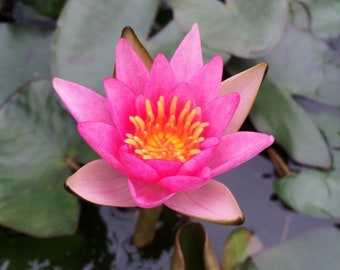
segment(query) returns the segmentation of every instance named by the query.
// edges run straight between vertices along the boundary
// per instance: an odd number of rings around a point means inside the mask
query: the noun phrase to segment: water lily
[[[196,23],[178,47],[170,61],[162,54],[156,55],[150,71],[124,38],[119,39],[116,49],[116,77],[103,80],[106,98],[81,85],[55,77],[52,84],[65,105],[78,123],[78,132],[97,153],[102,158],[88,163],[67,179],[66,185],[82,198],[97,204],[121,207],[133,207],[151,208],[163,204],[176,211],[190,216],[225,224],[243,221],[243,215],[233,195],[226,186],[213,178],[218,175],[232,169],[253,157],[273,143],[273,136],[256,132],[238,132],[251,107],[266,70],[266,64],[262,63],[226,80],[221,83],[223,64],[222,58],[217,55],[204,66],[198,27]]]

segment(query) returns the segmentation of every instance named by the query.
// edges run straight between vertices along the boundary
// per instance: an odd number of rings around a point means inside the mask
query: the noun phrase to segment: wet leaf
[[[256,99],[251,114],[251,119],[258,130],[274,135],[276,142],[283,146],[290,156],[297,162],[313,166],[327,168],[331,167],[331,160],[328,146],[316,125],[308,115],[292,98],[291,94],[283,88],[279,88],[269,80],[265,80],[261,87],[259,94]]]
[[[106,77],[112,76],[114,61],[115,46],[121,34],[122,29],[126,26],[131,26],[142,41],[147,38],[160,2],[159,0],[152,1],[144,0],[128,0],[124,1],[114,0],[102,0],[99,5],[97,1],[87,0],[69,0],[66,4],[62,13],[58,21],[58,25],[53,50],[53,64],[54,75],[66,79],[80,83],[92,89],[102,92],[102,80]]]
[[[1,208],[0,221],[2,225],[34,236],[43,237],[71,234],[76,229],[79,212],[79,205],[77,199],[64,190],[64,182],[71,170],[66,162],[67,157],[84,163],[91,156],[89,148],[80,140],[73,121],[59,103],[51,88],[49,81],[37,81],[20,88],[4,105],[0,111],[0,202]]]
[[[314,170],[305,171],[292,176],[285,177],[275,182],[274,187],[276,192],[283,201],[296,210],[303,213],[314,216],[328,218],[340,218],[340,169],[337,168],[329,172],[325,172]],[[339,164],[340,158],[340,151],[333,151],[335,164]]]
[[[212,270],[216,270],[220,269],[218,262],[214,253],[206,232],[204,228],[201,224],[192,222],[184,225],[177,231],[174,251],[171,263],[171,270]]]
[[[340,244],[340,232],[334,228],[322,228],[305,233],[297,237],[287,241],[277,246],[267,249],[252,256],[252,262],[244,265],[239,269],[246,270],[255,269],[268,270],[307,269],[338,269],[339,264]]]
[[[309,11],[311,19],[311,29],[313,33],[320,37],[324,39],[332,39],[338,37],[340,34],[340,2],[337,0],[328,0],[324,1],[314,1],[305,3]]]
[[[225,4],[215,0],[171,0],[170,3],[174,11],[175,20],[183,30],[188,31],[193,23],[197,22],[200,27],[203,44],[212,49],[236,55],[242,57],[251,58],[261,56],[274,46],[281,37],[283,31],[286,24],[288,9],[287,1],[283,0],[276,1],[266,0],[254,0],[250,1],[244,0],[227,0]]]
[[[339,87],[340,58],[336,51],[332,51],[328,45],[324,42],[310,33],[293,27],[287,27],[284,37],[270,53],[258,61],[268,62],[269,68],[267,77],[279,88],[297,95],[305,97],[316,101],[334,106],[340,106],[339,91]]]
[[[0,26],[0,60],[0,77],[2,78],[0,81],[0,104],[12,93],[20,86],[34,79],[48,78],[50,76],[49,63],[49,54],[51,35],[51,31],[44,31],[24,26],[2,23]]]
[[[231,233],[225,243],[223,248],[222,259],[222,270],[236,270],[242,262],[244,262],[247,257],[254,254],[262,249],[262,244],[256,236],[250,231],[244,228],[237,228]]]
[[[329,110],[331,109],[316,113],[311,113],[313,118],[318,126],[322,131],[326,137],[328,142],[331,147],[336,148],[340,148],[340,111],[338,110]],[[340,163],[336,164],[333,162],[334,165],[340,167]]]

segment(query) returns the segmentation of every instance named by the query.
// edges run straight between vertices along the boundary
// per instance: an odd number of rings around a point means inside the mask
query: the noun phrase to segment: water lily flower
[[[103,80],[106,98],[81,85],[58,78],[54,78],[53,85],[61,99],[78,124],[78,132],[101,158],[85,165],[67,179],[66,184],[70,189],[81,197],[96,204],[121,207],[133,207],[151,208],[163,204],[176,211],[190,216],[224,224],[236,223],[243,221],[243,215],[233,195],[225,185],[214,179],[215,176],[230,170],[252,158],[273,143],[273,136],[256,132],[238,132],[251,107],[266,70],[266,64],[262,63],[228,79],[221,83],[223,64],[221,56],[215,56],[204,66],[198,27],[196,23],[180,44],[169,62],[163,54],[156,55],[150,71],[124,38],[120,39],[116,47],[116,77]]]

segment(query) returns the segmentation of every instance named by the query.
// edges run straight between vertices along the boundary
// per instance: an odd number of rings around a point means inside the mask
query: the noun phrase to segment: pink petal
[[[182,109],[183,109],[186,102],[190,100],[191,102],[191,109],[192,109],[197,106],[196,105],[192,91],[191,87],[186,83],[180,83],[170,92],[168,96],[165,97],[166,108],[170,108],[170,105],[173,98],[176,97],[178,98],[176,110],[177,115]]]
[[[112,124],[112,122],[107,105],[106,99],[100,95],[93,91],[85,87],[75,83],[58,78],[53,78],[53,84],[54,88],[68,110],[70,112],[77,122],[92,121],[103,122],[108,124]]]
[[[137,206],[145,208],[150,208],[155,207],[160,205],[172,196],[174,195],[174,193],[165,189],[158,185],[139,181],[137,180],[129,179],[128,181],[131,194]]]
[[[104,86],[106,94],[108,98],[109,103],[109,107],[115,127],[119,127],[119,131],[123,140],[126,139],[126,133],[134,133],[134,126],[129,119],[130,116],[135,116],[136,114],[135,104],[136,96],[126,85],[119,81],[115,79],[111,78],[107,78],[104,82]]]
[[[130,153],[127,145],[121,147],[120,152],[120,159],[122,163],[126,170],[126,172],[129,178],[135,179],[139,181],[151,183],[159,182],[157,181],[161,178],[160,177],[156,170],[148,164],[142,159]]]
[[[222,82],[220,90],[220,96],[224,95],[231,92],[239,92],[241,96],[239,105],[235,113],[233,118],[226,129],[225,134],[235,132],[239,129],[248,115],[254,101],[258,92],[260,85],[265,75],[267,68],[267,63],[261,63],[241,73],[235,75]]]
[[[236,132],[223,136],[220,143],[208,165],[212,170],[212,176],[218,175],[234,168],[247,161],[257,155],[262,151],[271,145],[274,141],[274,137],[270,135],[265,134],[256,132]]]
[[[212,179],[205,185],[199,189],[187,192],[178,193],[165,202],[164,204],[170,208],[185,215],[186,215],[217,223],[226,224],[239,224],[243,222],[243,215],[234,197],[228,188],[224,185]]]
[[[159,184],[167,190],[174,192],[183,192],[193,190],[202,187],[206,182],[210,180],[210,177],[211,173],[209,168],[207,167],[206,167],[201,170],[200,174],[196,176],[190,175],[175,175],[163,178],[159,181]]]
[[[142,61],[129,45],[125,39],[121,38],[118,42],[116,49],[116,78],[121,81],[129,87],[136,95],[144,93],[145,86],[148,80],[149,72],[145,66]]]
[[[170,62],[170,64],[174,72],[176,77],[179,82],[185,82],[190,80],[193,76],[203,65],[203,61],[199,30],[197,24],[194,24],[190,32],[186,35],[181,43],[175,52]]]
[[[188,83],[193,91],[194,97],[197,105],[202,107],[202,106],[216,98],[218,96],[219,90],[221,83],[223,67],[223,59],[219,56],[215,56],[214,58],[200,69],[198,73],[196,73],[193,77]]]
[[[146,86],[145,92],[144,94],[146,97],[154,102],[157,102],[160,96],[167,96],[173,88],[177,85],[177,81],[172,70],[168,61],[163,54],[159,54],[155,59],[153,63],[152,68],[150,72],[150,78]]]
[[[190,159],[184,163],[183,164],[178,174],[183,175],[194,175],[204,167],[206,166],[208,162],[211,158],[215,151],[215,150],[219,143],[219,139],[215,138],[216,137],[211,137],[202,142],[200,146],[201,150],[201,152]]]
[[[173,161],[161,159],[148,159],[150,160],[145,160],[144,162],[149,165],[156,170],[161,179],[167,176],[174,175],[178,174],[178,172],[182,165],[182,162],[177,161]]]
[[[96,152],[100,156],[112,166],[118,170],[124,173],[124,168],[118,159],[119,155],[119,149],[122,143],[120,136],[116,128],[110,125],[104,123],[96,122],[83,122],[78,124],[78,131],[84,139]]]
[[[214,100],[205,106],[202,110],[202,122],[208,122],[209,126],[205,128],[202,134],[205,137],[220,137],[223,133],[230,122],[239,103],[240,97],[238,93],[231,93],[224,96],[218,98]]]
[[[68,178],[66,182],[66,186],[79,196],[86,200],[97,204],[120,207],[132,207],[136,205],[129,191],[127,178],[113,168],[103,160],[95,160],[82,167],[75,173]]]

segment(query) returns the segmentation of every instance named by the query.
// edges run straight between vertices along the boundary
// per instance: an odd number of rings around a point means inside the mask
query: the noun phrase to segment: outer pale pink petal
[[[183,214],[209,221],[222,224],[239,224],[243,222],[243,215],[234,197],[228,188],[224,185],[212,179],[204,186],[196,190],[176,194],[164,203],[165,205],[174,210]]]
[[[54,88],[68,110],[70,112],[77,122],[92,121],[102,122],[112,124],[112,122],[109,111],[107,106],[107,102],[105,98],[93,91],[85,87],[75,83],[58,78],[53,78],[53,84]]]
[[[188,83],[193,91],[194,97],[197,105],[200,106],[207,104],[218,96],[219,91],[221,83],[223,67],[223,61],[220,56],[216,56],[211,59],[208,63],[201,68]]]
[[[226,134],[229,133],[236,132],[241,126],[249,113],[250,110],[258,92],[261,83],[265,75],[267,68],[267,63],[261,63],[245,71],[235,75],[222,82],[220,90],[220,95],[224,95],[231,92],[239,92],[241,96],[239,106],[236,111],[233,118],[229,124],[225,132]]]
[[[126,85],[119,81],[115,79],[111,78],[107,78],[104,82],[104,86],[106,94],[108,98],[109,104],[108,104],[112,117],[114,123],[116,127],[119,127],[119,131],[122,139],[126,139],[126,133],[131,133],[134,131],[134,127],[132,123],[129,119],[130,116],[136,116],[136,111],[135,106],[136,96]]]
[[[206,182],[210,180],[210,177],[211,173],[209,168],[205,167],[197,176],[187,175],[175,175],[167,177],[164,178],[159,181],[159,184],[167,190],[174,192],[182,192],[189,191],[202,187]]]
[[[78,131],[83,138],[96,152],[100,156],[105,160],[112,166],[118,170],[124,173],[124,169],[120,161],[118,160],[119,156],[119,149],[122,142],[120,138],[118,131],[112,126],[104,123],[96,122],[83,122],[78,124]]]
[[[66,182],[66,186],[79,196],[91,202],[102,205],[121,207],[132,207],[136,205],[129,191],[127,178],[113,168],[103,160],[95,160],[82,167],[75,173],[68,178]]]
[[[167,200],[174,195],[174,193],[165,189],[158,185],[139,181],[137,180],[129,179],[128,181],[131,194],[137,206],[144,208],[150,208],[158,206],[162,204]]]
[[[116,48],[116,78],[126,84],[136,95],[144,93],[145,86],[149,76],[149,72],[141,60],[138,56],[133,50],[130,46],[125,39],[121,38],[118,42]]]
[[[150,72],[150,78],[146,86],[144,94],[146,97],[154,102],[157,102],[160,96],[167,96],[171,91],[177,84],[177,81],[172,70],[168,61],[163,54],[158,54],[153,63],[152,68]]]
[[[208,165],[212,170],[212,176],[217,175],[232,169],[247,161],[257,155],[262,151],[271,145],[274,141],[274,137],[263,133],[253,132],[237,132],[223,136],[220,143]]]
[[[202,134],[205,137],[218,137],[222,136],[223,132],[230,122],[239,104],[240,97],[238,93],[234,92],[236,93],[231,93],[224,96],[218,98],[214,100],[202,108],[202,121],[209,123],[209,126],[205,128]]]
[[[186,35],[181,43],[175,52],[170,62],[172,68],[178,81],[181,82],[189,81],[195,73],[199,71],[199,70],[203,65],[203,59],[199,32],[198,25],[194,24],[190,32]]]

